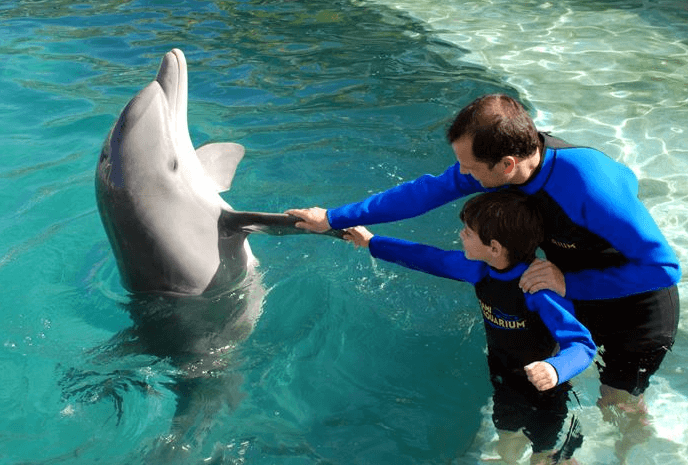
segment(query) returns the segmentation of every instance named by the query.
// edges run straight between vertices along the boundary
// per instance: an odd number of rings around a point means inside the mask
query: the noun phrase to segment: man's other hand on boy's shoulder
[[[524,292],[534,293],[544,289],[549,289],[564,297],[566,294],[566,285],[563,273],[552,262],[545,260],[535,259],[526,271],[522,274],[519,285]]]

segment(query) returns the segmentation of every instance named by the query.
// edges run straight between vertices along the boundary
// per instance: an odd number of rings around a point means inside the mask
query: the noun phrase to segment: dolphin
[[[188,84],[186,58],[181,50],[173,49],[164,56],[156,77],[127,104],[104,142],[97,168],[95,182],[97,202],[100,216],[116,259],[123,286],[131,292],[162,293],[177,295],[200,295],[219,285],[235,282],[255,268],[257,262],[246,239],[251,231],[278,235],[305,233],[293,225],[299,219],[290,215],[235,211],[218,193],[229,190],[238,165],[244,154],[244,147],[235,143],[211,143],[194,149],[187,126]],[[331,234],[340,237],[343,233],[336,231]]]
[[[188,90],[187,64],[182,50],[174,49],[164,55],[155,79],[132,98],[122,111],[103,144],[95,176],[96,199],[100,216],[115,258],[123,287],[132,294],[126,306],[134,325],[114,337],[119,353],[144,353],[169,361],[183,373],[174,380],[178,397],[174,436],[182,438],[195,422],[195,414],[208,406],[197,403],[230,391],[229,404],[234,404],[243,396],[235,391],[241,383],[240,374],[228,372],[235,347],[251,333],[260,315],[265,291],[247,237],[254,232],[277,235],[310,233],[294,226],[299,218],[285,214],[235,211],[219,194],[229,189],[245,149],[237,143],[211,143],[194,149],[187,122]],[[103,388],[102,383],[81,392],[110,392],[113,398],[121,398],[111,387]],[[325,234],[341,238],[343,231],[333,231]],[[122,382],[109,380],[106,386],[120,386]],[[72,384],[85,382],[75,376]],[[145,385],[133,379],[131,386]],[[113,376],[119,378],[123,373],[119,369]]]

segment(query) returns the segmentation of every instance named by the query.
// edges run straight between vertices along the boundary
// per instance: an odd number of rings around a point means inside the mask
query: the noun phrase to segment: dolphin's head
[[[179,152],[193,150],[187,126],[188,82],[185,56],[181,51],[175,49],[166,54],[162,61],[156,79],[137,94],[124,109],[105,142],[102,150],[98,168],[99,178],[105,183],[115,188],[133,187],[132,184],[145,182],[150,188],[155,187],[153,183],[163,181],[179,169]]]
[[[124,109],[104,143],[96,172],[96,194],[101,217],[116,258],[124,286],[131,291],[154,291],[187,294],[200,294],[208,285],[219,267],[218,238],[218,219],[222,209],[230,208],[220,197],[216,187],[208,178],[191,142],[187,124],[188,81],[186,61],[182,51],[175,49],[165,54],[155,79],[135,96]]]

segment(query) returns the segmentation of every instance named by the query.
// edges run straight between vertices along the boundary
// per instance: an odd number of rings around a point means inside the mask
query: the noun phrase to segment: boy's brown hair
[[[511,266],[519,262],[531,263],[535,258],[536,249],[544,238],[544,229],[542,217],[537,209],[526,195],[514,189],[503,189],[498,191],[485,193],[474,197],[468,200],[463,207],[460,216],[465,225],[477,233],[483,244],[489,245],[493,239],[500,243],[507,251],[507,257]]]

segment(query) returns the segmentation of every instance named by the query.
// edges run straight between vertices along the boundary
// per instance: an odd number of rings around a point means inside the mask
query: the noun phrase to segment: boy
[[[568,412],[567,403],[570,385],[567,381],[591,365],[596,349],[588,330],[574,318],[572,304],[552,291],[546,290],[531,294],[523,293],[519,286],[519,278],[535,258],[535,252],[544,235],[541,216],[524,195],[512,190],[503,190],[480,195],[469,200],[462,209],[461,218],[465,225],[460,235],[465,251],[447,251],[420,244],[374,235],[362,227],[350,228],[345,237],[357,246],[368,247],[372,256],[435,275],[473,283],[483,313],[488,349],[488,364],[494,391],[494,406],[493,421],[499,435],[497,449],[504,460],[515,462],[521,457],[527,445],[519,433],[521,429],[533,446],[532,464],[554,463],[561,458],[568,460],[579,443],[555,453],[554,448]]]

